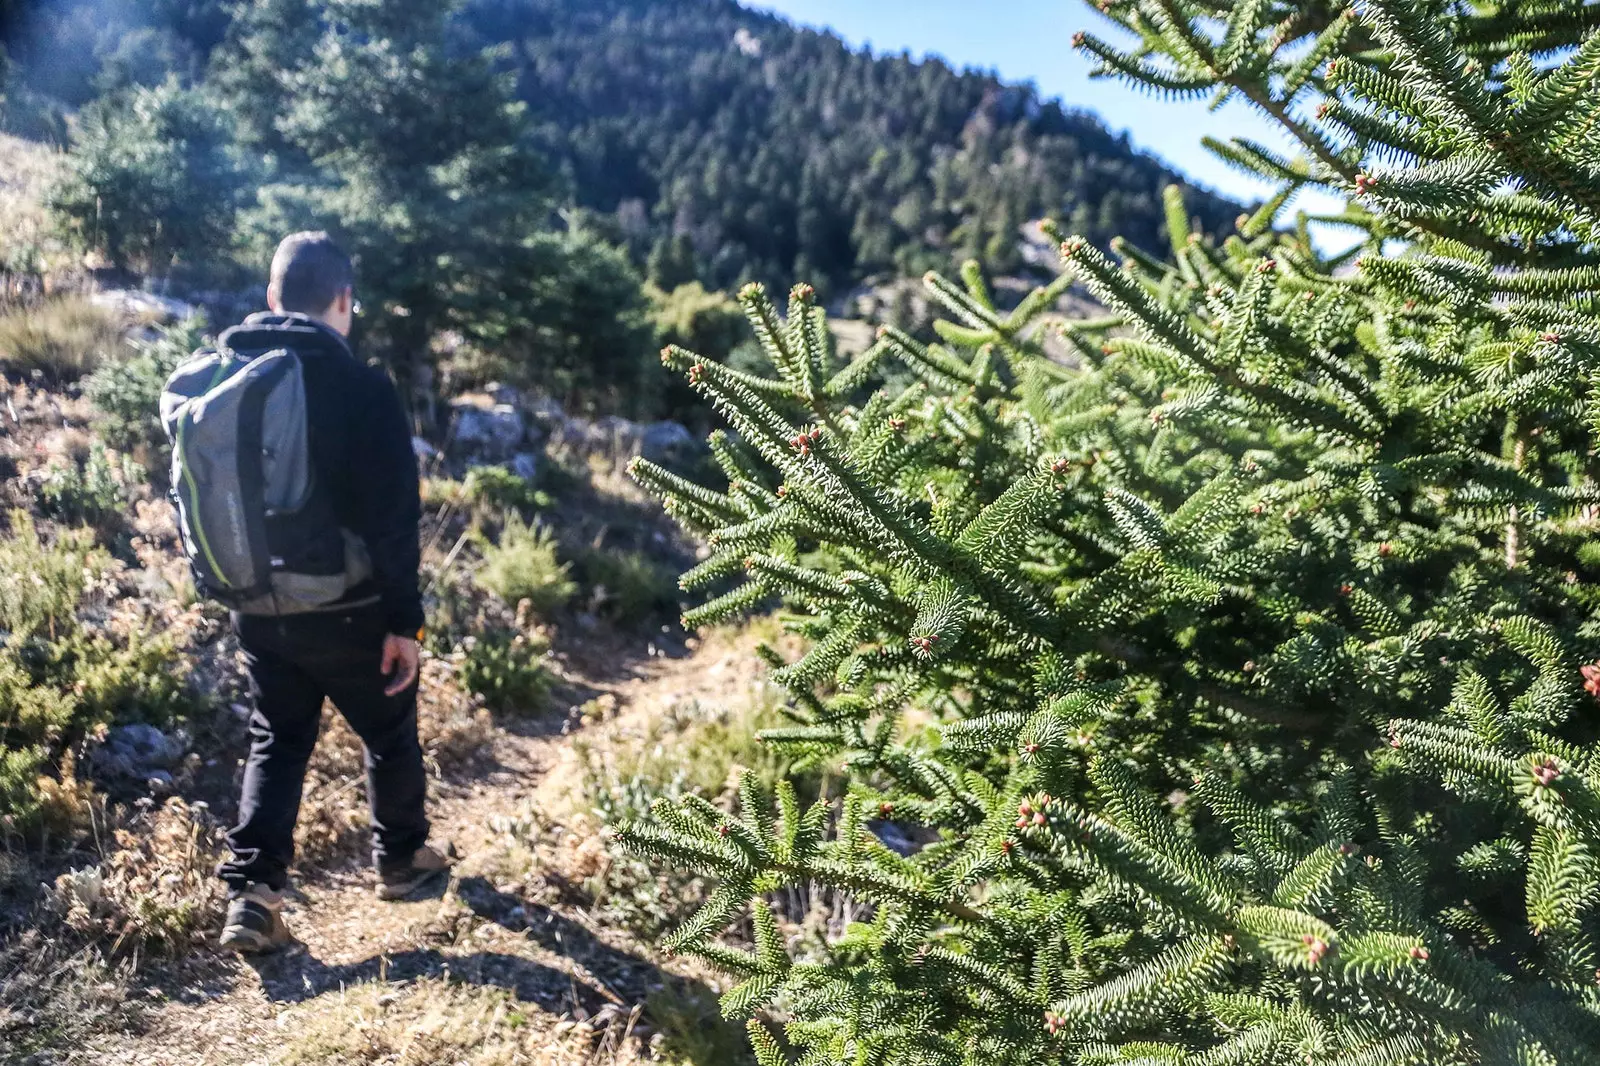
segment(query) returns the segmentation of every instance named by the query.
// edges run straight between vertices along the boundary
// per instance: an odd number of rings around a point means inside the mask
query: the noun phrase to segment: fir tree
[[[1121,243],[1116,258],[1062,234],[1063,276],[1004,312],[976,264],[926,287],[948,314],[931,345],[891,328],[858,360],[836,366],[810,289],[796,288],[783,318],[757,287],[741,297],[775,375],[744,373],[670,347],[663,356],[719,407],[733,429],[711,441],[727,485],[699,486],[642,460],[634,471],[713,551],[682,583],[709,596],[684,622],[708,624],[781,600],[808,649],[792,662],[768,652],[794,721],[765,739],[848,772],[846,791],[804,809],[789,786],[768,797],[747,780],[735,814],[693,797],[620,830],[624,844],[654,859],[715,873],[720,885],[666,946],[698,954],[742,978],[723,1000],[730,1016],[773,1008],[785,1025],[750,1024],[758,1059],[812,1063],[1584,1063],[1600,1061],[1600,764],[1595,760],[1600,500],[1594,457],[1600,414],[1600,323],[1595,319],[1600,7],[1367,0],[1359,9],[1291,1],[1105,0],[1100,9],[1139,38],[1132,52],[1080,36],[1106,70],[1165,94],[1240,94],[1285,124],[1305,149],[1293,159],[1238,140],[1217,150],[1282,188],[1220,245],[1191,230],[1178,196],[1170,198],[1170,260]],[[871,915],[822,952],[788,945],[772,906],[780,888],[820,883],[871,906]],[[1309,185],[1344,191],[1359,248],[1322,256],[1286,206]],[[1075,282],[1108,309],[1101,320],[1058,322],[1050,311]],[[916,375],[911,388],[858,397],[878,364],[892,358]],[[884,845],[886,822],[921,844],[906,856]],[[725,934],[747,917],[750,943]]]
[[[549,269],[550,248],[531,249],[529,238],[546,227],[557,187],[525,140],[523,111],[490,55],[463,42],[451,23],[451,0],[394,0],[379,4],[347,0],[254,0],[241,6],[216,64],[217,79],[238,114],[247,144],[277,162],[277,178],[264,187],[248,223],[264,259],[284,232],[326,227],[357,250],[367,339],[383,356],[408,396],[429,391],[420,383],[434,337],[447,328],[472,336],[501,326],[502,311]]]
[[[47,202],[60,228],[77,243],[102,256],[118,269],[137,268],[152,274],[164,274],[180,259],[204,261],[228,247],[246,176],[234,150],[227,116],[202,92],[183,88],[172,79],[153,89],[138,88],[93,102],[80,113],[62,177],[50,190]]]

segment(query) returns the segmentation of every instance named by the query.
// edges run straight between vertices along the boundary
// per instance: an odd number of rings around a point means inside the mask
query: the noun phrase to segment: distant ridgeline
[[[665,288],[694,276],[721,288],[754,278],[782,287],[801,277],[835,292],[879,273],[919,274],[976,255],[1001,273],[1024,268],[1018,232],[1030,220],[1053,215],[1069,230],[1102,242],[1119,233],[1143,248],[1165,248],[1160,190],[1178,176],[1112,133],[1096,117],[1041,100],[1032,88],[901,56],[853,52],[834,36],[802,29],[726,0],[467,0],[458,17],[477,45],[502,44],[546,157],[566,175],[576,205],[592,210]],[[85,61],[28,63],[41,46],[9,41],[26,83],[75,105],[115,81],[159,81],[171,69],[187,79],[206,69],[205,55],[225,36],[228,5],[221,0],[44,0],[38,5],[0,0],[13,11],[5,32],[16,38],[21,10],[49,12],[31,20],[55,54]],[[1192,189],[1188,209],[1209,232],[1232,226],[1238,204]]]
[[[467,15],[485,39],[510,42],[522,89],[556,157],[568,167],[580,204],[614,214],[631,247],[652,253],[657,273],[693,271],[723,287],[750,276],[784,284],[801,277],[838,286],[884,270],[916,274],[976,255],[1001,272],[1019,268],[1018,230],[1027,221],[1054,214],[1068,229],[1103,241],[1118,233],[1146,248],[1164,247],[1160,189],[1178,177],[1091,116],[1042,101],[1030,87],[1006,85],[985,74],[956,72],[940,62],[853,52],[835,37],[742,9],[729,0],[474,0]],[[1231,226],[1239,205],[1195,189],[1189,207],[1209,231]]]

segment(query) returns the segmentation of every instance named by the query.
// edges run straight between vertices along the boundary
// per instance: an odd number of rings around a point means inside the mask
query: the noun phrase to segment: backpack
[[[220,337],[217,349],[201,349],[167,379],[160,401],[161,420],[172,447],[171,484],[181,538],[199,593],[245,614],[285,615],[328,609],[373,573],[361,539],[338,524],[331,500],[318,490],[310,456],[302,359],[289,344],[306,327],[283,327],[285,346],[259,353],[240,354],[227,346],[232,329]],[[247,323],[257,336],[263,326]]]

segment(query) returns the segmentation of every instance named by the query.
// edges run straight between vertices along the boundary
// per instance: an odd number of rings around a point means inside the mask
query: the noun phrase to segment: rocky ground
[[[584,779],[594,766],[655,747],[659,763],[675,763],[674,734],[656,724],[685,707],[749,707],[763,698],[751,632],[687,636],[673,624],[609,616],[604,598],[584,597],[542,630],[555,687],[539,709],[492,713],[462,690],[457,660],[427,659],[420,706],[437,840],[452,842],[462,857],[455,877],[426,899],[380,903],[367,863],[360,744],[331,713],[308,778],[298,838],[302,852],[287,917],[298,944],[270,958],[241,961],[214,948],[222,898],[210,871],[232,811],[248,712],[231,640],[217,610],[182,602],[183,569],[168,506],[142,486],[105,535],[119,557],[104,594],[111,621],[124,610],[177,637],[202,710],[179,730],[125,724],[84,742],[78,776],[94,783],[80,805],[88,824],[72,840],[20,845],[0,828],[0,1063],[59,1064],[520,1063],[737,1062],[747,1054],[744,1035],[717,1015],[717,977],[685,961],[665,958],[604,899],[614,858]],[[453,420],[471,439],[445,443],[479,462],[544,464],[555,454],[583,472],[547,515],[571,542],[652,549],[664,565],[685,550],[668,524],[626,484],[611,453],[683,446],[681,427],[611,423],[596,428],[495,397],[466,399]],[[96,412],[78,396],[16,384],[0,404],[0,505],[33,508],[50,471],[85,462]],[[459,567],[468,519],[449,501],[430,505],[424,536],[428,577]],[[680,911],[698,889],[680,877],[670,887]],[[636,889],[649,908],[657,889],[647,882]],[[449,455],[434,454],[431,464],[444,477]]]
[[[190,954],[167,965],[144,967],[125,992],[140,1001],[124,1030],[93,1035],[83,1046],[35,1056],[34,1061],[163,1064],[628,1062],[661,1060],[704,1063],[736,1061],[742,1038],[715,1018],[715,978],[682,961],[664,959],[637,939],[597,921],[580,884],[609,859],[597,820],[581,808],[579,739],[595,748],[635,743],[639,730],[677,704],[750,701],[761,684],[755,662],[744,636],[723,633],[705,643],[610,640],[570,652],[566,706],[539,718],[494,724],[477,759],[434,783],[435,838],[452,842],[462,855],[456,877],[426,898],[396,904],[376,900],[373,876],[356,854],[326,866],[301,866],[287,917],[298,943],[275,956],[240,960],[215,952],[208,936]],[[576,714],[579,706],[603,708],[602,716]]]

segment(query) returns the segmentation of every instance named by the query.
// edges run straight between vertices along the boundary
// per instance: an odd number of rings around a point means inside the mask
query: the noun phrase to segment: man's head
[[[272,261],[268,291],[268,305],[275,313],[299,312],[320,320],[343,335],[349,335],[353,311],[353,270],[350,259],[326,233],[308,231],[289,235],[280,243]]]

